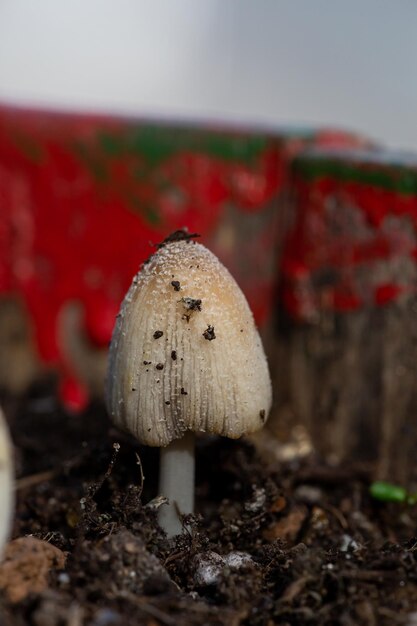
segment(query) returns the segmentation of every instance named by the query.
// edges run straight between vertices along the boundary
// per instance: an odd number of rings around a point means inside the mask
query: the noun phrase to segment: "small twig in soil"
[[[168,500],[165,496],[159,495],[154,498],[145,505],[144,508],[150,510],[157,511],[163,504],[167,504]]]
[[[139,467],[140,475],[139,496],[139,500],[140,499],[142,494],[144,485],[145,477],[143,472],[143,468],[139,454],[137,452],[135,453],[136,459],[136,463]]]
[[[398,614],[399,613],[384,607],[377,607],[376,610],[378,614],[384,617],[386,617],[392,620],[391,622],[392,624],[399,623],[403,623],[401,624],[408,623]]]
[[[66,474],[74,468],[82,464],[85,458],[85,455],[81,455],[63,462],[59,467],[23,477],[15,480],[15,490],[17,491],[32,487],[55,478],[62,472]]]
[[[329,504],[323,505],[323,507],[325,511],[327,511],[334,516],[339,523],[342,529],[346,531],[349,527],[349,525],[346,519],[339,509]]]
[[[186,550],[184,551],[183,551],[172,554],[169,556],[167,558],[164,562],[164,567],[165,567],[170,563],[188,555],[190,551]]]
[[[16,480],[14,484],[15,486],[15,490],[17,491],[32,487],[37,485],[43,482],[47,482],[56,476],[58,472],[54,469],[55,470],[49,470],[27,476],[21,478]]]
[[[308,582],[312,581],[314,577],[308,576],[302,576],[288,585],[285,589],[280,599],[281,601],[291,603],[304,589]]]
[[[307,483],[317,483],[330,486],[334,485],[339,486],[344,483],[348,483],[356,481],[369,482],[371,476],[372,468],[366,464],[358,464],[350,468],[321,465],[310,467],[300,471],[297,476],[294,484]]]
[[[109,478],[112,472],[116,459],[117,455],[120,450],[120,444],[118,443],[113,443],[113,453],[107,470],[104,476],[101,484],[103,484],[106,479]]]
[[[392,580],[400,577],[400,575],[396,572],[389,571],[385,570],[352,570],[353,571],[346,570],[342,570],[338,573],[340,577],[351,579],[355,579],[361,581],[373,583],[377,584],[388,580]]]
[[[67,626],[82,626],[83,622],[84,612],[83,608],[79,604],[75,603],[69,607],[68,613]]]
[[[136,605],[139,609],[157,619],[162,623],[168,626],[177,626],[177,620],[174,619],[154,606],[149,604],[141,599],[136,597],[134,594],[127,591],[122,592],[117,594],[117,597],[130,601]]]
[[[100,481],[95,484],[94,489],[88,496],[88,499],[91,501],[93,498],[101,488],[106,480],[110,477],[118,454],[120,450],[120,444],[116,442],[117,443],[113,443],[113,453],[107,469],[104,475]]]

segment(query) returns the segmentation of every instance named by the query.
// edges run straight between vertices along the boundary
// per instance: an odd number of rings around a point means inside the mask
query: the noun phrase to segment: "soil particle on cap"
[[[171,285],[173,286],[175,291],[180,291],[180,282],[175,280],[173,280],[172,282],[171,280]]]
[[[144,360],[143,363],[144,365],[148,365],[153,364],[151,363],[153,362]]]
[[[202,333],[204,338],[209,341],[211,341],[215,339],[216,337],[216,335],[214,331],[214,326],[208,325],[207,329]]]
[[[170,405],[170,401],[165,401],[165,403],[168,407]]]
[[[163,331],[159,330],[158,330],[154,332],[153,337],[154,339],[158,339],[164,335]]]
[[[175,361],[176,359],[177,361],[177,354],[175,350],[171,351],[171,359]]]
[[[188,322],[190,321],[191,316],[196,310],[201,312],[202,308],[202,303],[201,299],[196,299],[189,297],[183,297],[180,301],[183,305],[187,312],[183,314],[182,318]]]
[[[189,392],[185,391],[184,387],[181,387],[181,394],[184,395],[188,395],[188,393]]]
[[[259,416],[262,422],[265,422],[266,416],[266,412],[263,408],[261,411],[260,409]]]
[[[180,229],[175,231],[168,236],[161,242],[155,245],[159,249],[165,246],[170,243],[184,241],[190,242],[192,239],[200,237],[200,234],[196,233],[188,233],[188,230]]]
[[[159,362],[156,366],[156,369],[159,370],[163,370],[164,366],[164,364],[160,363]]]
[[[195,310],[201,311],[202,309],[202,303],[201,299],[197,299],[189,297],[182,297],[181,301],[186,309],[190,311],[197,311]]]

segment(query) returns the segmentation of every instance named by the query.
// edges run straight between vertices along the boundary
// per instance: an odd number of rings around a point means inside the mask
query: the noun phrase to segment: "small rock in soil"
[[[6,546],[4,560],[0,566],[0,588],[6,595],[10,602],[15,603],[19,602],[32,593],[39,594],[48,587],[48,575],[52,569],[64,569],[66,558],[63,552],[49,543],[32,537],[24,537],[12,541]]]

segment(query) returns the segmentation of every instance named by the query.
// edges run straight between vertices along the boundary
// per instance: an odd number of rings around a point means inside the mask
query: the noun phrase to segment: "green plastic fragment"
[[[407,504],[411,506],[415,505],[417,502],[417,493],[412,493],[414,494],[408,494],[407,499]]]
[[[381,481],[374,481],[370,486],[370,495],[375,499],[386,502],[396,502],[403,503],[409,501],[409,495],[407,492],[407,490],[402,487],[387,482]]]

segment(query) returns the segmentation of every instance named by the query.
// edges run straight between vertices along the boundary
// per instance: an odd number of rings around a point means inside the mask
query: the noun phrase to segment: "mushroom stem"
[[[195,435],[189,430],[181,439],[174,440],[160,451],[160,463],[159,492],[168,498],[169,503],[160,508],[158,518],[159,523],[169,538],[181,533],[183,529],[179,514],[186,515],[194,512],[194,489],[195,457],[194,453],[195,443]]]

